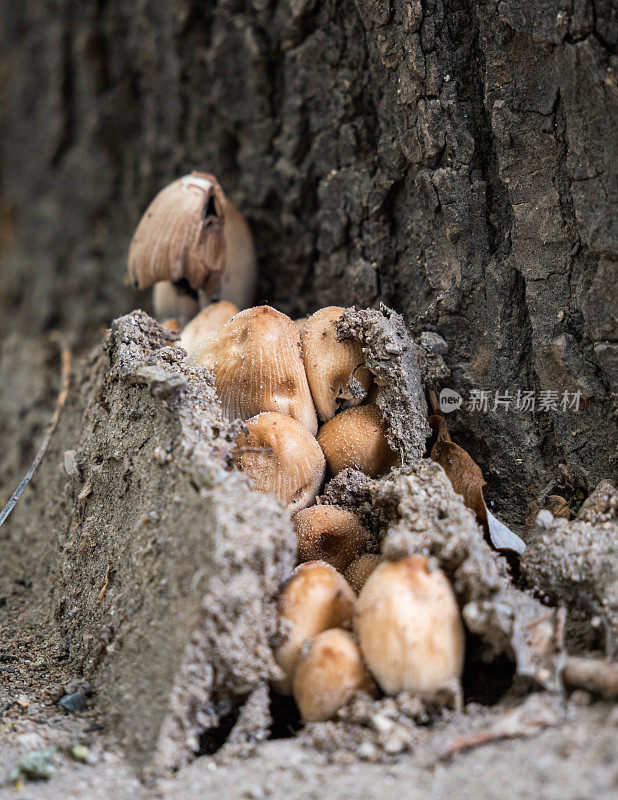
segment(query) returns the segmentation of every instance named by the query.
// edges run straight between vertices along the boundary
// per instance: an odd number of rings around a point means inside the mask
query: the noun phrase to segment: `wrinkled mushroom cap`
[[[275,412],[264,412],[248,420],[245,424],[248,434],[241,433],[237,438],[235,463],[242,472],[252,479],[255,488],[264,493],[272,493],[293,513],[312,503],[321,487],[325,472],[325,462],[323,454],[316,440],[300,422],[286,415]]]
[[[246,419],[264,411],[276,411],[290,416],[299,421],[315,436],[317,429],[317,419],[307,380],[301,353],[300,337],[294,324],[289,317],[268,306],[259,306],[240,312],[227,322],[195,352],[195,361],[214,373],[217,393],[227,418]]]
[[[237,306],[228,301],[220,301],[209,305],[203,309],[182,329],[180,344],[190,356],[196,348],[210,336],[215,333],[230,319],[239,312]]]
[[[212,288],[218,284],[225,264],[224,222],[227,200],[216,178],[210,174],[194,172],[171,183],[158,193],[148,207],[138,225],[130,245],[128,261],[129,276],[135,285],[143,289],[163,280],[178,281],[185,278],[193,290]]]
[[[335,628],[324,631],[313,638],[305,642],[300,652],[293,679],[293,694],[301,715],[303,722],[312,722],[323,721],[333,718],[339,709],[358,691],[372,692],[373,682],[364,665],[360,651],[351,634],[343,630]]]
[[[430,570],[426,558],[419,556],[412,556],[398,561],[384,562],[372,572],[360,593],[355,607],[354,624],[362,654],[369,669],[385,693],[394,695],[401,691],[432,692],[461,677],[464,652],[464,634],[458,606],[449,581],[441,570]]]
[[[399,462],[398,455],[391,449],[386,436],[386,426],[378,407],[369,405],[352,408],[342,412],[321,426],[318,436],[318,441],[324,452],[329,471],[333,476],[347,468],[355,468],[372,477],[377,477],[384,474]]]
[[[365,547],[369,538],[369,534],[355,514],[345,509],[332,505],[317,505],[300,511],[293,519],[298,541],[298,556],[300,561],[321,560],[331,564],[342,573],[350,563]]]
[[[307,377],[319,419],[323,421],[331,419],[340,408],[349,408],[360,404],[365,397],[372,381],[372,375],[364,365],[364,359],[360,343],[354,340],[338,341],[335,323],[340,319],[345,309],[341,307],[332,306],[321,309],[308,318],[301,329],[301,339]]]
[[[279,597],[278,608],[281,618],[287,622],[288,636],[275,652],[275,658],[285,675],[284,679],[275,684],[278,691],[284,694],[291,693],[291,684],[300,649],[305,641],[330,628],[339,627],[350,622],[356,597],[344,578],[331,566],[323,562],[315,561],[303,564],[296,568],[288,582],[284,586]]]

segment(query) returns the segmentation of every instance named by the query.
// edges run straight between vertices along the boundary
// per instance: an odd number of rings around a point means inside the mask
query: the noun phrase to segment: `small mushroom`
[[[191,355],[197,347],[211,335],[215,333],[230,319],[239,311],[236,305],[228,301],[224,300],[211,304],[203,309],[184,327],[179,344]]]
[[[386,436],[386,426],[380,412],[377,407],[368,405],[352,408],[342,412],[321,426],[318,436],[318,441],[324,452],[329,470],[333,476],[347,468],[355,468],[372,477],[383,475],[399,462],[398,455],[391,449]]]
[[[228,321],[195,352],[195,360],[215,374],[216,389],[226,417],[246,419],[264,411],[277,411],[297,419],[315,436],[317,429],[317,419],[302,359],[299,334],[290,318],[268,306],[259,306],[241,312]]]
[[[292,514],[313,502],[319,491],[324,480],[325,462],[323,454],[316,440],[301,423],[289,416],[276,412],[264,412],[246,421],[247,434],[242,433],[237,437],[235,462],[237,467],[252,480],[256,489],[264,493],[272,493],[284,504]]]
[[[325,721],[334,717],[339,709],[358,691],[372,692],[374,688],[373,682],[363,663],[359,648],[349,632],[335,628],[326,630],[305,642],[300,652],[293,678],[293,695],[299,709],[303,722]]]
[[[318,561],[304,563],[296,568],[281,592],[278,603],[279,614],[286,623],[288,636],[275,652],[275,659],[286,676],[275,684],[277,690],[283,694],[290,694],[292,690],[292,680],[301,648],[305,641],[330,628],[340,627],[351,620],[355,598],[354,593],[343,577],[331,565]]]
[[[160,281],[154,285],[152,295],[153,315],[158,321],[171,318],[177,320],[178,324],[182,327],[198,312],[199,308],[196,291],[191,290],[186,280],[175,283],[168,281]]]
[[[318,416],[321,421],[330,420],[339,410],[359,405],[363,401],[372,382],[372,375],[364,365],[364,359],[360,343],[354,340],[338,341],[335,323],[341,318],[345,308],[332,306],[321,309],[310,316],[301,330],[301,337],[306,373]]]
[[[169,318],[171,319],[166,319],[160,323],[161,327],[176,333],[180,333],[180,327],[178,321],[174,318]]]
[[[135,232],[129,250],[128,265],[130,279],[140,288],[146,288],[160,281],[179,281],[185,279],[192,290],[199,290],[209,297],[214,294],[243,308],[252,302],[255,289],[256,271],[253,242],[248,226],[234,205],[227,199],[215,177],[207,173],[194,172],[173,182],[159,192],[146,210]]]
[[[365,547],[369,538],[369,534],[356,515],[345,509],[332,505],[318,505],[302,510],[294,516],[294,524],[298,541],[298,555],[300,561],[323,560],[333,566],[342,573],[350,563]]]
[[[464,646],[464,632],[457,603],[449,581],[440,569],[430,570],[427,560],[420,556],[410,556],[399,561],[383,562],[370,575],[360,593],[355,607],[354,626],[358,635],[360,648],[369,669],[385,693],[395,696],[399,691],[431,692],[443,687],[451,680],[460,678],[463,666]]]
[[[382,558],[376,554],[364,553],[351,563],[345,572],[346,579],[357,594],[359,594],[370,575],[382,561]]]

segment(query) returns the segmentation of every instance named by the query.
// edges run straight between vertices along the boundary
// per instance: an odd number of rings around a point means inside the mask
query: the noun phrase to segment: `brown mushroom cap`
[[[215,177],[205,173],[194,172],[173,182],[159,192],[148,207],[138,225],[129,248],[128,266],[130,278],[140,288],[146,288],[159,281],[167,280],[176,281],[186,279],[193,290],[217,287],[225,264],[224,223],[228,202]]]
[[[339,709],[358,691],[363,690],[369,692],[373,690],[373,682],[363,663],[360,651],[352,636],[346,631],[335,628],[324,631],[313,638],[305,642],[300,652],[293,678],[293,694],[304,722],[324,721],[333,718]]]
[[[350,564],[345,572],[346,579],[357,594],[359,594],[370,575],[382,561],[382,557],[376,554],[365,553],[361,555]]]
[[[230,319],[239,311],[236,305],[224,300],[209,305],[201,310],[183,329],[180,341],[180,345],[191,355],[201,342],[205,341],[208,337],[215,333]]]
[[[160,281],[153,286],[152,295],[153,315],[158,321],[170,318],[177,319],[180,325],[186,324],[199,310],[198,302],[195,292],[191,292],[188,285],[178,285],[168,281]]]
[[[399,457],[389,446],[386,436],[386,426],[378,407],[369,405],[352,408],[342,412],[321,426],[318,435],[318,441],[324,452],[330,473],[335,476],[342,470],[348,468],[358,469],[372,477],[377,477],[384,474],[399,462]]]
[[[239,312],[195,352],[196,361],[214,373],[217,393],[221,401],[224,413],[229,419],[238,418],[245,419],[265,411],[277,411],[297,419],[315,436],[317,429],[317,419],[304,368],[298,331],[290,318],[268,306],[260,306]]]
[[[305,641],[330,628],[339,627],[351,620],[355,598],[354,593],[345,580],[333,567],[323,562],[315,561],[303,564],[296,568],[280,594],[278,606],[280,615],[288,624],[288,636],[275,652],[276,661],[285,674],[285,678],[274,685],[283,694],[291,694],[292,680],[298,657],[302,646]]]
[[[319,310],[309,317],[301,330],[301,337],[306,373],[318,416],[321,421],[330,420],[340,408],[349,408],[360,404],[365,397],[372,381],[372,375],[364,365],[364,359],[360,343],[353,340],[338,341],[335,324],[341,317],[345,309],[337,306],[330,306]]]
[[[369,534],[356,515],[345,509],[332,505],[320,505],[306,508],[295,515],[294,524],[298,540],[298,555],[300,561],[323,560],[333,566],[342,573],[350,563],[365,547],[369,538]]]
[[[237,454],[235,460],[237,467],[253,481],[255,488],[264,493],[273,493],[293,513],[313,502],[323,482],[325,470],[324,456],[316,440],[301,423],[289,416],[276,412],[263,412],[245,422],[248,433],[238,435],[236,442]]]
[[[396,562],[384,562],[376,568],[367,580],[356,601],[354,623],[362,653],[371,672],[385,693],[394,695],[401,691],[431,692],[442,687],[451,680],[460,678],[463,666],[464,644],[463,628],[456,600],[449,581],[440,570],[430,571],[427,560],[420,556],[412,556]]]

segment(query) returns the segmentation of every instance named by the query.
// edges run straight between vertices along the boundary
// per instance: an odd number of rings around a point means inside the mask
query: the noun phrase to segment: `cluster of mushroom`
[[[463,654],[463,633],[457,604],[448,581],[439,570],[430,570],[427,560],[418,556],[395,562],[382,562],[379,555],[365,552],[371,536],[354,513],[334,505],[314,505],[325,478],[351,466],[374,477],[386,473],[398,460],[387,441],[385,425],[376,406],[366,402],[372,380],[357,342],[337,339],[336,323],[345,309],[328,306],[298,324],[268,305],[236,313],[218,328],[221,303],[206,307],[182,332],[181,343],[196,361],[214,373],[217,392],[226,417],[243,419],[246,430],[237,437],[235,462],[259,490],[273,493],[289,508],[297,535],[299,566],[281,592],[278,609],[289,634],[275,655],[285,677],[275,687],[282,693],[293,694],[304,721],[329,720],[356,691],[376,691],[374,680],[385,693],[394,694],[402,690],[433,691],[461,674]]]
[[[284,676],[276,686],[281,693],[293,694],[304,721],[328,720],[356,691],[382,690],[391,695],[403,690],[430,692],[460,676],[463,662],[463,630],[456,601],[447,578],[419,555],[390,563],[367,551],[370,535],[353,512],[333,505],[314,505],[325,479],[351,466],[377,478],[398,463],[398,456],[389,445],[384,420],[372,400],[372,375],[365,366],[359,342],[338,339],[336,324],[345,310],[339,307],[325,307],[306,319],[296,321],[267,305],[238,310],[254,294],[255,262],[249,229],[211,176],[194,173],[171,184],[154,199],[136,231],[129,256],[129,273],[139,287],[155,284],[154,301],[157,317],[174,316],[162,323],[181,332],[180,343],[190,358],[210,371],[226,418],[243,420],[243,429],[235,443],[235,464],[260,491],[274,494],[291,512],[298,541],[299,565],[280,593],[279,611],[288,635],[274,654]]]

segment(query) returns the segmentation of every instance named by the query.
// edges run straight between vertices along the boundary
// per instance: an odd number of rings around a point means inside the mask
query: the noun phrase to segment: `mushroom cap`
[[[369,538],[369,534],[355,514],[345,509],[332,505],[316,505],[298,512],[293,519],[298,541],[298,555],[300,561],[321,560],[331,564],[342,573],[350,563],[365,547]]]
[[[176,318],[170,318],[162,321],[160,324],[161,327],[176,333],[180,333],[180,327]]]
[[[171,318],[177,319],[182,326],[198,313],[199,307],[195,292],[187,291],[188,285],[178,285],[168,281],[160,281],[154,285],[152,292],[152,298],[153,312],[155,319],[160,320]]]
[[[335,323],[340,319],[345,310],[343,307],[331,306],[319,310],[309,317],[301,329],[301,337],[306,373],[318,416],[321,421],[330,420],[340,408],[348,408],[358,405],[363,401],[372,382],[372,375],[364,365],[364,359],[360,343],[354,340],[338,341]]]
[[[384,474],[399,462],[399,457],[391,448],[387,440],[385,423],[377,406],[368,405],[349,409],[338,414],[332,419],[322,425],[317,438],[326,458],[328,469],[333,476],[347,468],[355,468],[372,477],[377,477]]]
[[[246,421],[247,434],[241,433],[236,440],[237,454],[235,460],[236,466],[253,481],[255,488],[264,493],[273,493],[293,513],[313,502],[323,483],[325,471],[325,458],[316,440],[301,423],[289,416],[276,412],[263,412]]]
[[[293,694],[303,721],[308,722],[324,721],[333,718],[339,709],[359,690],[369,691],[373,690],[373,682],[364,665],[360,651],[351,634],[343,630],[335,628],[326,630],[305,642],[299,655],[293,679]]]
[[[330,565],[319,561],[303,563],[294,570],[291,577],[284,586],[279,597],[278,605],[280,616],[288,622],[288,636],[275,652],[275,659],[285,674],[285,678],[275,684],[277,690],[284,694],[291,694],[291,684],[299,653],[304,642],[325,630],[343,625],[351,620],[355,599],[355,595],[343,576]]]
[[[216,178],[208,173],[193,172],[168,185],[158,193],[147,208],[136,229],[129,249],[128,266],[130,279],[140,288],[146,288],[159,281],[168,280],[175,281],[186,279],[192,288],[210,290],[218,285],[225,263],[224,223],[228,202]]]
[[[307,380],[301,353],[300,337],[292,319],[268,306],[258,306],[240,312],[227,322],[195,352],[196,361],[214,373],[216,389],[226,417],[246,419],[264,411],[278,411],[300,421],[314,436],[317,430],[317,418]]]
[[[198,345],[220,329],[228,320],[238,313],[238,307],[229,301],[222,300],[205,307],[183,328],[180,341],[180,345],[191,355]]]
[[[464,633],[459,611],[451,585],[442,571],[429,569],[427,560],[420,556],[411,556],[400,561],[382,562],[369,577],[360,593],[355,606],[354,626],[358,635],[360,648],[369,669],[385,693],[394,695],[401,691],[431,692],[442,687],[451,680],[460,678],[463,666],[464,646]]]
[[[350,564],[345,572],[346,579],[357,594],[359,594],[367,580],[374,570],[383,561],[380,555],[368,553],[364,553],[357,558]]]

